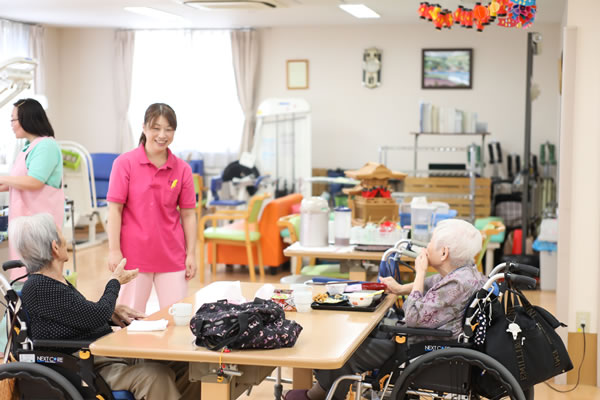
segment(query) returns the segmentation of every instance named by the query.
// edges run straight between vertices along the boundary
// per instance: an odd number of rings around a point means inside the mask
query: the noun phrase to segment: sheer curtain
[[[128,117],[128,110],[130,105],[132,81],[133,56],[135,35],[133,31],[124,31],[120,30],[115,32],[115,59],[114,70],[115,79],[114,83],[115,101],[115,105],[118,121],[118,130],[119,152],[125,152],[130,150],[135,147],[132,136],[132,132]]]
[[[133,64],[131,99],[129,113],[135,143],[137,143],[142,129],[144,113],[148,105],[157,102],[167,103],[175,110],[178,120],[178,126],[171,149],[176,153],[185,157],[197,158],[203,156],[206,167],[221,168],[237,158],[240,147],[244,116],[237,97],[236,85],[232,62],[231,41],[229,31],[185,30],[159,31],[136,31]]]
[[[33,59],[38,60],[38,66],[36,69],[34,79],[34,87],[37,94],[44,95],[46,94],[45,75],[45,68],[46,60],[44,48],[45,27],[34,25],[29,27],[30,38],[29,43],[29,53]]]
[[[31,35],[31,31],[35,26],[0,19],[0,63],[15,57],[32,57]],[[33,87],[22,92],[4,107],[0,109],[0,173],[8,173],[9,169],[13,162],[17,151],[17,146],[21,147],[22,143],[18,144],[11,127],[10,120],[13,107],[12,104],[20,98],[30,97],[34,94]],[[42,68],[39,64],[37,70]]]

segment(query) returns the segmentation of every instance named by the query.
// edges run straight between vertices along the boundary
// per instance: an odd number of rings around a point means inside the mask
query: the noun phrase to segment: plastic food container
[[[344,293],[345,289],[346,289],[347,285],[346,283],[336,283],[332,284],[328,284],[326,285],[326,289],[330,296],[335,296],[335,295]]]

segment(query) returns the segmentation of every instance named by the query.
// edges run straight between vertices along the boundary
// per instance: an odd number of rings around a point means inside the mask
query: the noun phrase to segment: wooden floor
[[[89,299],[95,301],[100,297],[110,274],[107,268],[107,261],[108,247],[106,242],[99,245],[82,250],[76,250],[77,259],[78,289]],[[600,400],[600,388],[585,385],[578,387],[575,391],[564,394],[554,392],[544,384],[538,384],[535,389],[536,399],[547,400],[563,400],[567,399],[580,400]],[[532,291],[527,294],[530,301],[534,304],[538,304],[554,313],[556,301],[555,292]],[[244,281],[249,279],[247,269],[238,266],[228,272],[225,266],[220,265],[217,274],[217,280],[240,280]],[[242,399],[268,400],[273,399],[273,382],[266,381],[254,388],[249,396],[243,395]],[[266,274],[265,282],[276,283],[282,276],[289,275],[289,271],[280,271],[277,275]],[[188,293],[193,293],[202,287],[197,276],[189,282]],[[148,303],[147,314],[158,310],[158,302],[154,294]],[[572,386],[562,385],[553,385],[561,390],[568,389]],[[73,270],[72,259],[66,264],[65,269]],[[291,377],[291,371],[283,369],[283,377]],[[290,389],[290,385],[284,385],[284,391]],[[210,279],[209,273],[205,273],[206,281]],[[573,360],[576,368],[578,364],[578,360]]]

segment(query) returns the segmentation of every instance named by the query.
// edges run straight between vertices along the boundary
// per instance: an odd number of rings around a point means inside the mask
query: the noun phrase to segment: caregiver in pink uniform
[[[111,173],[107,198],[109,205],[108,230],[109,246],[109,268],[112,272],[123,257],[127,259],[126,269],[139,269],[138,278],[121,287],[119,302],[143,313],[153,285],[155,286],[161,309],[187,296],[187,280],[193,278],[196,272],[195,248],[196,238],[195,190],[190,165],[172,154],[168,147],[173,140],[177,122],[175,113],[171,107],[161,102],[149,106],[145,114],[143,129],[138,148],[119,156],[114,162]]]
[[[39,102],[33,99],[23,99],[15,102],[11,117],[11,125],[17,139],[26,139],[26,143],[23,149],[18,155],[8,176],[0,176],[0,191],[9,191],[9,227],[11,220],[21,216],[29,216],[41,213],[50,213],[53,217],[57,226],[62,228],[63,224],[65,199],[62,184],[63,167],[61,150],[54,138],[54,131],[43,108]],[[26,268],[10,269],[10,277],[13,279],[26,274]],[[19,253],[13,247],[9,237],[9,255],[11,259],[20,259]]]

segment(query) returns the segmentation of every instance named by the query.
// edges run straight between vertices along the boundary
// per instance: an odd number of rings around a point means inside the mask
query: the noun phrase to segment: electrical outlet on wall
[[[589,333],[590,327],[590,313],[588,312],[576,312],[576,316],[577,332],[581,332],[583,331],[581,325],[585,323],[585,328]]]

